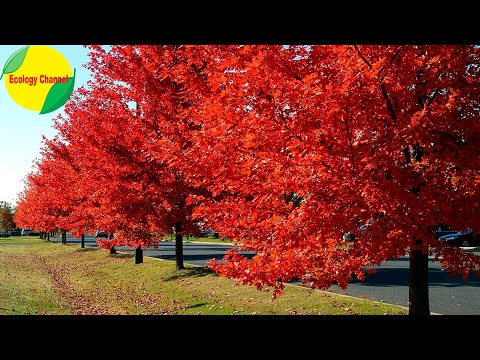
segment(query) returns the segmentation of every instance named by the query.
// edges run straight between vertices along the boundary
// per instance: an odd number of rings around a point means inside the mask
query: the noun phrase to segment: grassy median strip
[[[31,237],[0,239],[0,314],[226,314],[407,314],[405,308],[353,298],[344,297],[300,287],[286,286],[284,294],[275,300],[271,300],[271,292],[259,291],[252,287],[235,284],[233,280],[223,278],[197,267],[189,266],[184,270],[176,271],[174,261],[161,261],[146,257],[143,264],[134,265],[132,255],[122,254],[110,255],[102,250],[93,248],[82,249],[75,245],[63,245]]]

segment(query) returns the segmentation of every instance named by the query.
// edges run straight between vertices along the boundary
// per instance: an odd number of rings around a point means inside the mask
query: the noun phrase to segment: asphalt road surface
[[[431,312],[450,315],[480,315],[480,279],[473,274],[465,282],[458,276],[449,279],[447,272],[441,271],[440,262],[429,262],[429,287],[430,309]],[[366,281],[361,281],[355,280],[350,282],[346,290],[342,290],[338,286],[334,286],[329,290],[340,293],[370,299],[382,300],[387,303],[400,305],[408,307],[408,291],[409,259],[405,257],[395,260],[389,261],[376,268],[376,273],[372,275],[366,275]]]
[[[480,279],[473,275],[465,282],[459,276],[450,279],[447,273],[442,271],[438,262],[429,262],[429,286],[430,308],[431,312],[452,315],[480,315]],[[372,275],[367,275],[365,281],[354,280],[350,282],[347,289],[343,290],[336,286],[332,286],[331,291],[358,297],[377,300],[408,307],[408,280],[409,262],[407,257],[387,262],[377,268],[377,272]],[[184,263],[205,266],[208,260],[212,258],[221,259],[225,251],[232,246],[220,244],[190,243],[184,242]],[[144,249],[144,256],[148,256],[170,260],[175,260],[175,243],[170,241],[160,242],[158,249]],[[85,240],[85,246],[96,246],[95,238],[86,235]],[[67,243],[80,244],[80,240],[67,235]],[[118,250],[134,253],[134,249],[123,247],[117,247]],[[60,242],[60,237],[50,239]],[[244,254],[253,254],[245,252]]]
[[[208,260],[214,258],[221,260],[227,250],[232,248],[234,246],[227,244],[201,243],[193,243],[184,241],[183,247],[184,257],[184,263],[192,264],[200,266],[206,266]],[[175,260],[175,241],[161,241],[157,249],[151,248],[144,249],[143,254],[146,256],[168,260]],[[92,236],[85,235],[85,246],[92,247],[96,247],[96,239]],[[67,243],[80,245],[81,240],[73,237],[67,234]],[[134,254],[136,249],[126,247],[114,247],[119,251],[128,252]],[[52,241],[61,242],[61,237],[57,237],[55,238],[51,238]],[[245,255],[253,255],[253,252],[240,252]]]

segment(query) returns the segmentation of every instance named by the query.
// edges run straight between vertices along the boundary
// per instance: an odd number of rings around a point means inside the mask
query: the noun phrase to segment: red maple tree
[[[296,279],[315,287],[328,288],[335,282],[344,289],[354,277],[361,279],[377,265],[390,259],[410,255],[410,314],[429,314],[428,293],[428,254],[433,254],[452,275],[459,274],[465,279],[471,271],[479,269],[480,258],[436,241],[435,228],[441,225],[449,225],[456,229],[478,228],[479,210],[480,131],[479,112],[479,48],[471,46],[231,46],[212,49],[217,63],[210,69],[211,93],[198,113],[202,126],[194,152],[198,153],[195,173],[202,177],[202,170],[214,175],[207,188],[217,197],[208,203],[203,199],[190,198],[199,203],[198,214],[240,245],[239,249],[228,251],[225,264],[213,261],[210,266],[221,274],[261,288],[266,285],[275,287],[274,295],[280,293],[284,282]],[[250,260],[239,254],[239,250],[252,250],[257,254]]]
[[[25,188],[19,195],[19,200],[17,206],[18,210],[15,216],[19,226],[34,229],[41,232],[48,233],[58,229],[70,229],[69,223],[74,203],[71,198],[73,186],[72,169],[62,159],[57,157],[44,145],[41,151],[42,155],[41,159],[35,161],[35,169],[27,175],[25,181]]]
[[[182,235],[189,232],[198,232],[198,221],[191,220],[192,207],[184,202],[190,193],[199,193],[198,187],[190,189],[185,179],[188,175],[183,168],[183,149],[189,146],[186,130],[194,125],[185,115],[185,110],[192,106],[184,93],[185,83],[188,79],[185,71],[179,71],[179,66],[186,63],[185,48],[174,46],[114,46],[108,51],[101,47],[91,46],[91,62],[86,66],[91,69],[95,80],[90,83],[88,89],[79,89],[66,106],[66,115],[58,118],[56,126],[59,131],[58,142],[68,144],[69,150],[73,155],[71,159],[84,175],[79,181],[88,185],[79,184],[85,191],[85,206],[93,218],[96,227],[115,234],[114,238],[96,241],[102,247],[125,245],[139,249],[157,245],[160,238],[171,232],[173,226],[177,234],[176,243],[177,267],[183,269]]]

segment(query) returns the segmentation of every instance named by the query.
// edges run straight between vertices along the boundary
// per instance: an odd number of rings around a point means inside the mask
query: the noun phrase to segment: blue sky
[[[15,103],[7,93],[4,78],[0,82],[0,173],[0,200],[15,204],[17,200],[17,194],[24,188],[23,179],[32,168],[33,161],[40,157],[40,150],[42,142],[42,134],[51,139],[56,133],[52,126],[54,118],[63,111],[63,106],[56,111],[41,115],[34,111],[25,109]],[[90,72],[82,66],[89,60],[88,50],[81,45],[60,45],[44,44],[57,50],[65,56],[71,67],[76,69],[75,89],[86,84],[90,77]],[[0,45],[0,72],[11,54],[22,47],[30,44],[22,45]]]

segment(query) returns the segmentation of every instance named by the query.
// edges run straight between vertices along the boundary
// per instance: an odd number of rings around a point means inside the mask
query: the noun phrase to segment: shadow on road
[[[392,286],[408,286],[409,270],[408,268],[377,268],[375,274],[367,275],[365,281],[353,280],[349,284],[361,284],[365,286],[387,287]],[[474,273],[471,273],[469,277],[466,281],[463,281],[460,276],[449,277],[448,272],[430,268],[429,271],[429,286],[444,287],[452,287],[467,286],[480,287],[480,278],[476,277]]]
[[[187,263],[191,261],[208,261],[214,258],[219,262],[223,262],[223,256],[226,254],[222,253],[218,253],[214,254],[184,254],[183,259]],[[149,252],[148,256],[162,259],[167,260],[174,260],[176,259],[175,255],[167,254],[161,254],[163,255],[157,254],[150,254]],[[249,258],[253,257],[253,255],[246,254],[245,257]],[[214,249],[217,250],[219,249]]]

